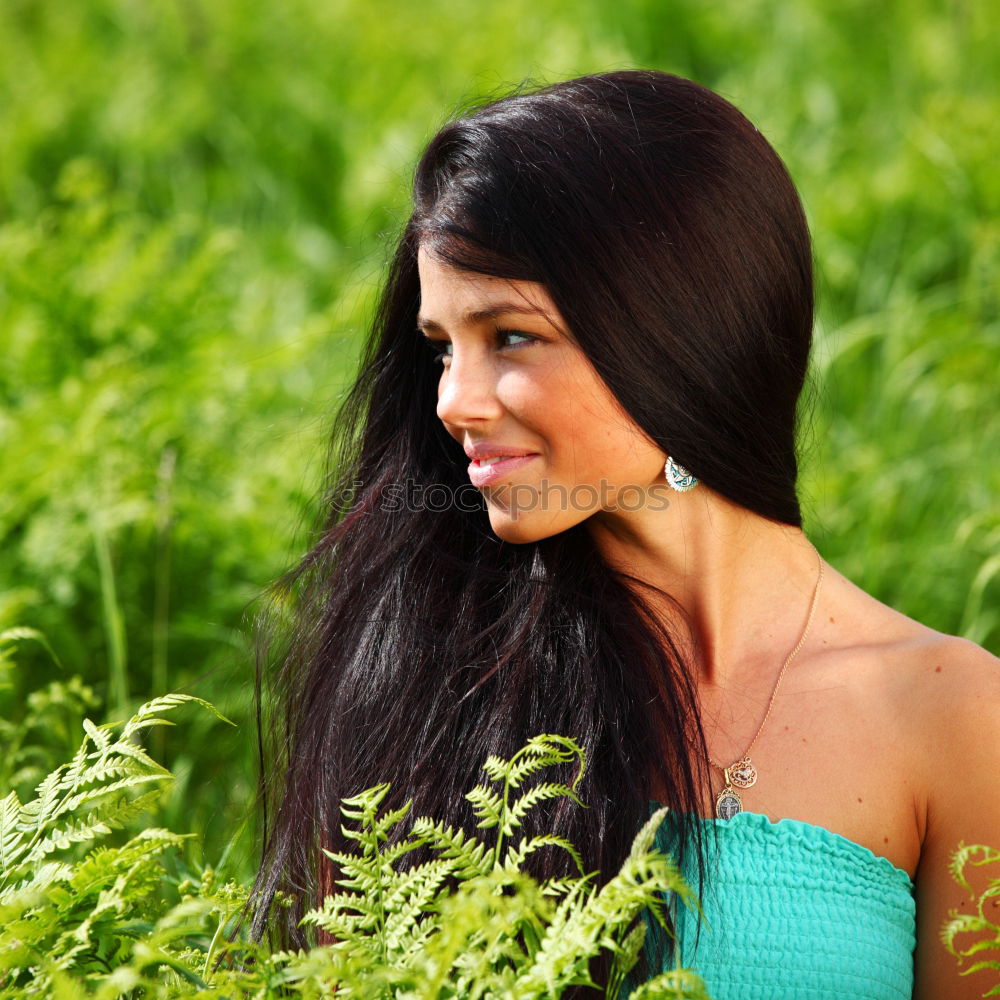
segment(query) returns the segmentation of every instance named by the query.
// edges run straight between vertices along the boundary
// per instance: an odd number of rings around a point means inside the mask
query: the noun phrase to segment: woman
[[[690,81],[654,72],[622,72],[576,80],[499,101],[441,129],[415,172],[414,210],[398,246],[358,378],[339,419],[326,529],[294,576],[298,625],[275,687],[281,708],[280,783],[260,881],[261,921],[274,888],[286,886],[311,901],[330,883],[318,847],[339,846],[338,799],[384,779],[419,812],[469,823],[465,792],[488,753],[510,753],[538,731],[573,734],[591,751],[583,809],[561,807],[543,820],[581,845],[589,866],[614,871],[653,799],[674,807],[664,838],[701,887],[708,922],[697,936],[692,915],[676,915],[685,953],[716,997],[974,997],[985,985],[958,972],[937,936],[949,908],[964,904],[947,871],[958,841],[1000,843],[1000,804],[991,734],[1000,729],[1000,674],[996,659],[970,642],[936,633],[877,602],[823,562],[803,533],[796,487],[796,417],[810,350],[813,309],[810,242],[799,200],[781,161],[754,127],[729,103]],[[540,876],[557,871],[556,856],[538,859]]]

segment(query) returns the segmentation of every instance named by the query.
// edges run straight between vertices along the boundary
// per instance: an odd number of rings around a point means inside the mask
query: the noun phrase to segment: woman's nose
[[[481,353],[456,350],[453,346],[453,353],[440,377],[436,412],[440,420],[447,424],[463,426],[496,419],[502,412],[502,406],[498,397],[495,370],[488,358]]]

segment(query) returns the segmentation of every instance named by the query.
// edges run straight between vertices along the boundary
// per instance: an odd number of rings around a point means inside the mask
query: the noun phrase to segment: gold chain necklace
[[[742,800],[737,789],[750,788],[757,783],[758,773],[750,758],[750,753],[766,723],[771,711],[777,691],[787,668],[802,647],[809,633],[817,605],[824,572],[823,558],[819,556],[819,571],[804,630],[795,646],[785,659],[772,690],[765,714],[753,737],[742,756],[727,767],[714,760],[711,756],[706,757],[709,763],[723,772],[724,787],[716,799],[715,809],[717,818],[728,820],[743,810]]]

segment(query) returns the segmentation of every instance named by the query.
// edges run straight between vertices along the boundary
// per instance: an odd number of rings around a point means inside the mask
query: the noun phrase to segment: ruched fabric
[[[912,1000],[915,935],[915,903],[910,875],[867,848],[818,826],[787,818],[774,822],[761,813],[741,812],[730,820],[700,820],[712,829],[704,830],[708,864],[701,904],[704,918],[696,948],[697,912],[681,906],[675,916],[682,964],[699,972],[715,1000]],[[673,964],[672,948],[657,929],[650,941],[652,961]],[[673,827],[669,813],[657,834],[657,846],[673,855]],[[688,883],[697,890],[694,862],[686,863]]]

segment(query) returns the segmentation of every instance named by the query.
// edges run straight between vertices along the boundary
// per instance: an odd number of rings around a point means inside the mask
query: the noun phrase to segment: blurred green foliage
[[[252,672],[246,608],[307,542],[329,415],[349,378],[388,246],[405,215],[408,176],[421,145],[458,106],[518,83],[633,66],[655,67],[694,77],[740,105],[784,156],[802,193],[815,236],[820,298],[813,399],[803,440],[803,495],[809,532],[829,560],[879,599],[934,627],[1000,649],[1000,468],[996,374],[1000,369],[1000,183],[994,142],[1000,111],[999,17],[993,0],[716,0],[511,0],[503,5],[305,0],[266,5],[245,0],[4,0],[0,13],[0,626],[27,623],[48,635],[62,667],[40,646],[19,653],[24,666],[0,690],[0,716],[21,726],[32,711],[65,714],[45,732],[53,753],[95,696],[120,720],[140,701],[172,689],[207,697],[242,726],[224,734],[195,718],[159,746],[177,779],[168,825],[201,831],[210,856],[238,835],[237,875],[254,867],[245,817],[253,797]],[[26,694],[54,682],[49,703],[30,708]],[[94,692],[69,687],[77,673]]]

